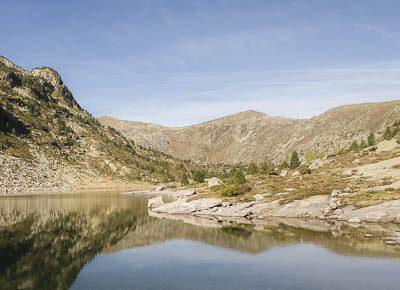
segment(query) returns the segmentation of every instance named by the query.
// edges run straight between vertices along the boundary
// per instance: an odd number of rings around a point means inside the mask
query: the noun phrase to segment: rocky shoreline
[[[231,202],[215,197],[203,197],[193,189],[182,189],[174,190],[168,189],[163,191],[155,190],[149,190],[124,194],[144,194],[154,196],[148,200],[149,215],[160,218],[175,219],[200,226],[217,227],[222,223],[229,221],[247,224],[258,224],[262,221],[266,221],[270,219],[288,219],[328,223],[345,223],[355,227],[363,226],[367,224],[400,224],[400,200],[387,201],[376,205],[359,208],[349,205],[342,206],[338,197],[344,193],[334,190],[331,195],[318,195],[309,197],[303,200],[298,200],[285,204],[280,204],[280,200],[264,201],[262,196],[256,196],[256,201],[244,202]],[[393,239],[387,240],[387,244],[400,245],[400,232],[395,230]]]

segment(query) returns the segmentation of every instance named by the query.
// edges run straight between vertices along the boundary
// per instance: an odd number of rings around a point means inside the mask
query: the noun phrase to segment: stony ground
[[[150,191],[158,195],[149,201],[149,209],[152,215],[171,218],[175,216],[192,216],[197,217],[200,224],[212,223],[216,220],[236,219],[242,222],[260,219],[277,218],[300,218],[322,220],[329,222],[343,221],[356,226],[363,223],[400,223],[400,147],[395,139],[379,143],[376,148],[367,148],[357,153],[350,153],[314,162],[311,174],[300,175],[294,170],[286,170],[278,175],[255,175],[247,176],[247,185],[252,189],[245,194],[234,197],[221,197],[213,189],[203,185],[198,185],[194,188],[177,190],[167,189],[158,192]],[[400,244],[400,237],[388,240],[388,244]]]

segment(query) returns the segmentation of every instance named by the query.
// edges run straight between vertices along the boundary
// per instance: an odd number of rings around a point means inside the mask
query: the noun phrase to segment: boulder
[[[395,139],[391,139],[393,140],[386,140],[382,141],[377,144],[377,148],[375,152],[379,154],[380,153],[384,152],[391,151],[396,148],[400,146],[399,145]]]
[[[195,195],[198,193],[194,190],[196,189],[184,189],[186,190],[182,190],[171,192],[169,192],[168,195],[169,196],[173,198],[183,198]]]
[[[271,216],[280,217],[300,218],[307,217],[317,218],[324,214],[324,209],[329,206],[329,197],[325,195],[321,195],[317,196],[312,196],[306,199],[302,200],[297,200],[291,203],[285,205],[281,207],[275,211],[271,212]]]
[[[207,183],[209,188],[210,187],[221,185],[223,183],[220,179],[216,177],[211,177],[213,178],[208,179]]]
[[[164,203],[162,197],[163,196],[159,196],[149,199],[148,204],[148,208],[151,209],[159,207],[163,205],[164,205]]]

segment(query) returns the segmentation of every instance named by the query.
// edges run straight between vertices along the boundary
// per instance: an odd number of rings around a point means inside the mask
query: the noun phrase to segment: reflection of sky
[[[399,16],[400,1],[378,1],[374,0],[356,1],[294,1],[290,0],[270,1],[126,1],[86,0],[54,1],[2,0],[0,14],[0,25],[3,29],[0,53],[28,69],[38,66],[51,66],[58,70],[81,104],[95,115],[112,115],[120,118],[172,125],[186,125],[249,109],[292,117],[308,117],[337,105],[358,102],[380,101],[400,98],[400,20]]]
[[[250,254],[190,241],[175,240],[161,244],[126,250],[111,254],[102,254],[98,256],[84,267],[71,289],[213,289],[346,289],[397,289],[400,282],[400,260],[361,258],[339,255],[317,246],[309,244],[299,244],[286,247],[274,248],[259,254]]]

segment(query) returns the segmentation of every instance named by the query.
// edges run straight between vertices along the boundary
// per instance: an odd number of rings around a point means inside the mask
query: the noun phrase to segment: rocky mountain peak
[[[40,68],[34,68],[31,72],[32,75],[37,77],[41,77],[53,85],[53,87],[57,87],[64,84],[63,83],[61,77],[58,72],[51,68],[47,67],[44,67]]]

